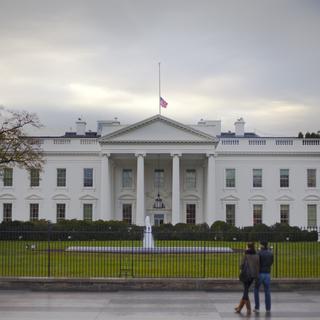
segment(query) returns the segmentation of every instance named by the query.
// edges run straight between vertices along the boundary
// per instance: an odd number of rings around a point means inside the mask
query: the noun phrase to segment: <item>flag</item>
[[[160,105],[161,107],[166,108],[168,104],[161,96],[160,98]]]

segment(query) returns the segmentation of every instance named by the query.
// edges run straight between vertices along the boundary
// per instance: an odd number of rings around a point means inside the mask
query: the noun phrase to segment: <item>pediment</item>
[[[55,200],[70,200],[70,197],[66,196],[68,195],[62,194],[57,194],[53,196],[52,199]]]
[[[217,138],[202,132],[180,123],[160,115],[155,116],[134,124],[126,127],[104,136],[100,139],[100,143],[104,144],[111,143],[196,143],[213,144],[217,143]]]
[[[10,194],[2,194],[4,195],[0,195],[0,200],[16,200],[16,197],[14,195]]]
[[[320,197],[316,195],[309,195],[304,198],[302,199],[305,201],[320,201]]]
[[[82,196],[78,199],[80,200],[85,201],[94,201],[98,200],[97,198],[91,195],[87,194]]]
[[[250,200],[248,201],[266,201],[267,199],[265,196],[261,195],[254,195],[248,199]]]
[[[276,201],[294,201],[294,198],[291,197],[287,195],[284,195],[276,199]]]
[[[120,200],[135,200],[135,196],[134,196],[131,194],[123,194],[117,199]]]
[[[227,202],[228,201],[233,202],[241,200],[237,197],[232,195],[229,195],[223,198],[221,198],[221,201]]]
[[[34,194],[28,196],[24,199],[30,201],[32,200],[33,201],[39,201],[44,199],[38,195]]]
[[[185,195],[182,199],[182,200],[187,201],[199,201],[200,199],[200,197],[196,195],[192,194],[188,194],[190,195]]]

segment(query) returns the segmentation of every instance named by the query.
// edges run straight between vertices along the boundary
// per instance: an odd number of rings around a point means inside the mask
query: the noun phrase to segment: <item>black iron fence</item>
[[[53,230],[49,225],[47,230],[16,230],[12,228],[8,230],[0,230],[0,277],[75,277],[80,278],[97,277],[192,278],[238,278],[239,265],[248,241],[253,240],[259,248],[259,240],[269,240],[269,245],[274,254],[274,263],[271,274],[275,278],[320,278],[320,244],[317,240],[319,235],[318,229],[281,234],[261,233],[255,234],[242,232],[241,237],[237,234],[229,232],[217,232],[213,234],[197,236],[191,233],[156,233],[152,241],[143,242],[144,232],[137,230],[129,236],[123,237],[127,240],[119,240],[119,234],[108,231],[73,231]],[[133,231],[129,229],[128,234]]]

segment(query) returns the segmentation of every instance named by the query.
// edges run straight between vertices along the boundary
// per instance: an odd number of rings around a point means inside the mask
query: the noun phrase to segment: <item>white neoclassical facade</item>
[[[0,220],[26,220],[46,219],[54,222],[65,219],[106,220],[123,220],[143,226],[145,217],[149,216],[152,224],[171,223],[212,223],[219,219],[238,226],[252,225],[258,223],[272,224],[285,221],[291,225],[310,226],[320,224],[320,139],[302,139],[286,137],[261,137],[253,133],[246,133],[243,119],[236,120],[234,132],[221,133],[221,121],[202,121],[194,125],[185,125],[160,115],[156,115],[140,122],[123,126],[117,119],[110,121],[98,121],[97,132],[86,132],[86,122],[78,120],[76,132],[68,132],[63,136],[37,137],[43,148],[46,160],[43,171],[27,171],[14,167],[4,169],[0,186]]]

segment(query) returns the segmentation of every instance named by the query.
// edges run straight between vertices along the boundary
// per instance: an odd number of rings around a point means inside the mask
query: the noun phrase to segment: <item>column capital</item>
[[[139,157],[140,156],[145,157],[146,155],[146,153],[140,152],[136,153],[135,152],[135,157]]]
[[[101,153],[101,157],[106,157],[108,158],[112,155],[109,153]]]
[[[174,152],[176,153],[171,153],[171,155],[170,153],[171,157],[176,157],[174,156],[181,157],[182,155],[182,153]]]
[[[212,157],[216,157],[218,155],[214,152],[210,153],[206,153],[206,157],[208,158]]]

